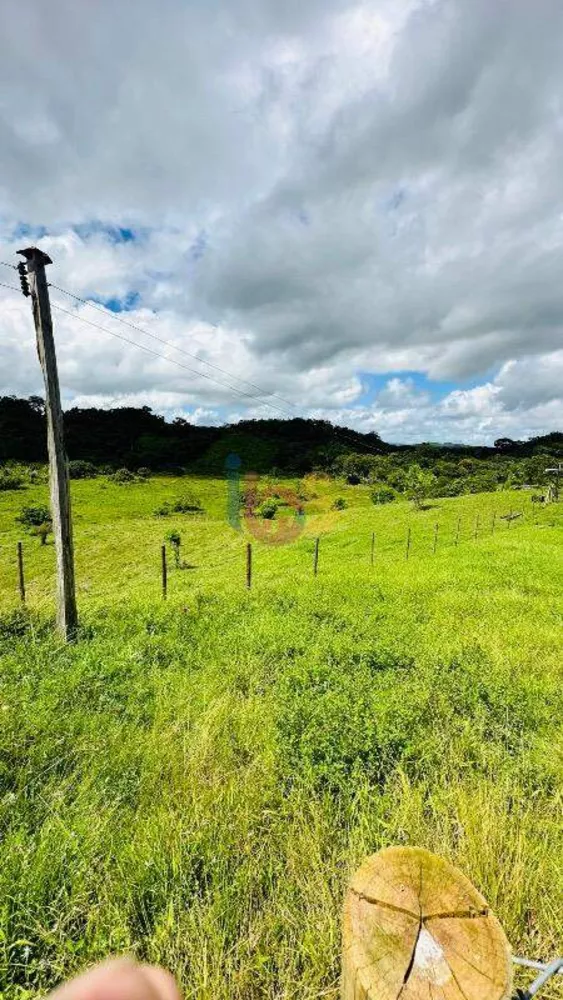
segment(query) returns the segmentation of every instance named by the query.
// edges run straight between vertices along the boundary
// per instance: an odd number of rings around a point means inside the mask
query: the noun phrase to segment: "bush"
[[[370,498],[374,504],[383,504],[392,502],[396,499],[398,494],[392,487],[384,485],[375,485],[370,491]]]
[[[147,467],[140,467],[137,471],[137,476],[142,479],[146,479],[150,478],[151,474],[151,470]]]
[[[204,509],[199,500],[191,494],[187,494],[173,501],[166,501],[152,512],[154,517],[166,517],[173,513],[204,513]]]
[[[79,479],[94,478],[97,474],[97,470],[93,463],[83,460],[71,460],[68,465],[70,479]]]
[[[41,546],[46,544],[48,535],[52,532],[52,523],[50,519],[49,520],[31,529],[30,533],[40,538]]]
[[[24,484],[24,478],[17,473],[7,470],[0,470],[0,491],[17,490],[21,488]]]
[[[171,510],[178,513],[200,513],[204,510],[198,498],[191,494],[185,494],[172,503]]]
[[[277,504],[275,498],[267,498],[256,508],[255,513],[256,515],[265,519],[274,519],[277,511]]]
[[[135,475],[129,470],[125,468],[121,468],[116,471],[111,477],[114,482],[121,485],[125,485],[130,484],[135,481]]]
[[[170,544],[173,550],[176,568],[180,568],[181,564],[180,559],[181,537],[180,533],[175,530],[170,530],[165,537]]]
[[[27,528],[39,527],[45,524],[51,522],[51,515],[49,507],[42,505],[24,506],[15,520]]]
[[[333,502],[331,506],[332,510],[342,510],[346,509],[348,505],[344,497],[338,496]]]

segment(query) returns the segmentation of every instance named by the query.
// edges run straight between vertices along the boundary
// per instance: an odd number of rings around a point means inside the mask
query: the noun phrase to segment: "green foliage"
[[[80,460],[75,460],[69,461],[69,475],[70,479],[79,479],[92,478],[97,476],[98,472],[94,464],[88,461],[78,459]],[[119,470],[122,472],[128,470]]]
[[[34,527],[30,529],[30,533],[35,536],[39,537],[41,545],[46,545],[48,536],[52,531],[52,520],[47,520],[41,524]]]
[[[168,516],[173,513],[178,513],[199,514],[204,513],[204,509],[198,497],[191,493],[186,493],[175,500],[170,501],[166,501],[154,510],[154,516],[163,517]]]
[[[160,600],[157,558],[166,526],[150,517],[154,506],[181,493],[184,482],[161,476],[125,490],[100,479],[71,482],[82,637],[64,648],[53,628],[53,552],[26,544],[27,609],[18,609],[15,568],[17,494],[1,494],[0,627],[0,946],[3,1000],[45,995],[66,977],[112,953],[132,953],[176,971],[185,996],[230,1000],[337,997],[342,895],[351,873],[366,855],[390,843],[416,843],[447,856],[477,885],[500,918],[516,953],[544,958],[557,953],[555,915],[561,853],[561,734],[560,625],[562,504],[532,505],[527,491],[470,494],[440,501],[438,510],[414,512],[403,496],[390,505],[372,505],[369,491],[388,479],[352,486],[318,478],[304,531],[291,545],[275,546],[256,540],[252,591],[244,583],[244,538],[226,523],[226,483],[206,477],[189,483],[208,516],[170,522],[194,555],[196,573],[170,575],[167,601]],[[312,539],[321,535],[319,576],[311,575]],[[28,494],[35,507],[47,502],[47,487],[37,484]],[[404,558],[406,527],[413,527],[410,560]],[[509,526],[501,517],[512,509],[526,514]],[[437,555],[431,554],[434,523],[441,522]],[[349,504],[337,517],[330,509],[339,495]],[[369,560],[371,531],[376,534],[375,567]]]
[[[370,498],[374,504],[386,504],[392,502],[397,499],[397,491],[390,486],[383,484],[375,484],[370,491]]]
[[[129,485],[133,483],[136,479],[135,474],[126,468],[121,468],[116,471],[111,477],[114,482],[120,485]]]
[[[405,493],[408,498],[413,501],[415,507],[421,508],[423,500],[431,496],[433,491],[435,480],[433,474],[427,471],[417,464],[413,464],[408,467],[405,479]]]
[[[150,478],[151,472],[150,468],[143,466],[137,469],[137,476],[141,479],[145,480]]]
[[[51,521],[51,516],[49,507],[41,504],[24,506],[21,510],[19,514],[15,519],[26,528],[38,527]]]
[[[173,529],[168,531],[165,537],[171,546],[173,550],[176,568],[180,568],[181,563],[180,559],[181,539],[181,533]]]
[[[268,498],[256,507],[255,512],[256,516],[269,520],[273,519],[275,516],[278,508],[278,504],[275,498]]]
[[[0,492],[5,491],[21,489],[25,482],[24,476],[8,468],[0,468]]]
[[[345,509],[348,505],[344,497],[339,496],[334,499],[331,506],[331,509],[340,511]]]

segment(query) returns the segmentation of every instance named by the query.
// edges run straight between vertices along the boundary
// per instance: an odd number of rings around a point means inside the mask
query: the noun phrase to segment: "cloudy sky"
[[[22,5],[0,0],[0,259],[10,262],[21,245],[38,244],[53,257],[49,281],[97,303],[97,311],[52,288],[57,343],[64,405],[148,405],[169,416],[181,413],[199,423],[251,416],[309,415],[380,433],[389,440],[489,441],[500,435],[523,437],[563,428],[563,4],[558,0],[225,0],[28,0]],[[32,394],[42,390],[28,300],[0,286],[0,393]],[[0,281],[17,285],[15,272],[0,266]]]

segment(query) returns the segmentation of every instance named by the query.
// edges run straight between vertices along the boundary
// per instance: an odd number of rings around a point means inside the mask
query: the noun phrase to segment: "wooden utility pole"
[[[319,543],[319,536],[315,540],[314,554],[313,569],[314,576],[317,576],[318,572]]]
[[[372,533],[371,542],[371,566],[375,565],[374,564],[375,548],[375,532]]]
[[[249,542],[247,542],[246,553],[246,586],[249,590],[251,588],[252,580],[252,544]]]
[[[66,642],[75,638],[78,622],[75,589],[72,526],[67,456],[64,447],[63,420],[49,297],[45,266],[53,262],[43,251],[33,247],[18,252],[26,259],[37,340],[37,348],[45,384],[50,493],[57,568],[57,624]],[[23,291],[25,281],[20,265]]]
[[[409,525],[407,532],[406,548],[405,557],[407,561],[409,558],[411,543],[411,528]]]

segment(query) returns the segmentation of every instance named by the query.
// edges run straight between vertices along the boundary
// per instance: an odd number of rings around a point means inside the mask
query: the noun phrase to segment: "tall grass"
[[[500,521],[491,535],[491,513],[522,509],[522,495],[497,494],[449,500],[420,513],[403,504],[375,509],[362,489],[317,483],[305,533],[290,547],[255,545],[253,590],[245,592],[243,539],[224,523],[222,485],[209,480],[193,484],[208,514],[154,520],[152,508],[182,489],[178,482],[161,480],[128,488],[87,481],[73,483],[82,632],[77,645],[63,648],[52,631],[53,548],[26,541],[29,610],[17,609],[14,514],[22,498],[1,496],[0,756],[0,987],[5,998],[36,996],[89,962],[123,949],[165,964],[178,975],[188,998],[316,998],[337,996],[340,906],[347,877],[365,855],[389,843],[416,843],[441,853],[463,868],[496,910],[517,953],[547,959],[561,949],[562,802],[561,785],[561,512],[555,506],[539,512],[526,505],[523,523]],[[159,600],[158,546],[170,526],[182,531],[183,555],[195,569],[171,571],[168,602]],[[319,577],[312,578],[313,539],[321,535]],[[335,493],[347,496],[347,510],[329,511]],[[410,523],[413,541],[410,560],[405,560],[404,541]],[[370,568],[371,531],[376,530],[376,565]],[[437,555],[432,554],[434,523],[441,525]],[[458,516],[462,518],[461,543],[454,545]],[[563,997],[556,982],[544,997]],[[476,513],[482,528],[473,540]]]

